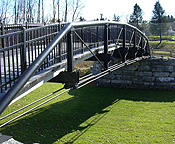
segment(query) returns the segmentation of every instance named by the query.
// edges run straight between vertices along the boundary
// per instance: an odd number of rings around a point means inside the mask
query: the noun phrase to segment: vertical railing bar
[[[49,37],[47,36],[48,32],[48,27],[46,25],[46,28],[45,33],[46,31],[45,36],[46,34],[45,39],[45,48],[44,49],[47,47],[48,43],[48,41]],[[48,63],[48,56],[44,62],[44,69],[47,67]]]
[[[50,25],[48,30],[49,38],[49,44],[51,40],[51,35],[50,37],[51,32],[51,28]],[[49,54],[47,63],[47,67],[51,66],[50,65],[49,60],[50,62],[50,54]]]
[[[2,84],[2,77],[1,64],[1,54],[0,57],[0,75],[1,73],[0,80],[0,84]],[[4,26],[2,22],[1,25],[1,35],[4,35]],[[1,41],[2,48],[4,48],[4,38],[2,38]],[[3,89],[1,86],[1,91],[2,93]],[[2,52],[2,54],[3,54],[3,53]]]
[[[81,29],[81,36],[84,41],[84,31],[82,27]],[[83,55],[84,51],[84,46],[83,42],[81,42],[81,46],[82,48],[81,52]]]
[[[30,51],[31,43],[28,43],[28,68],[30,66],[31,56],[30,55]],[[27,37],[27,41],[29,41],[31,36],[31,32],[28,32]]]
[[[22,36],[21,34],[22,38],[21,36],[21,42],[23,42],[23,45],[21,47],[21,75],[26,69],[26,34],[25,27],[23,27]]]
[[[134,33],[133,40],[134,48],[136,48],[136,30],[134,28]]]
[[[31,42],[31,47],[30,54],[32,59],[31,60],[31,64],[33,61],[33,42]],[[31,31],[31,41],[33,38],[33,31]]]
[[[149,41],[147,39],[147,43],[146,50],[149,54],[150,55],[152,54],[150,54]]]
[[[14,49],[12,49],[12,61],[13,73],[13,81],[15,84],[15,67],[14,54]],[[13,44],[13,40],[12,41],[12,46]],[[11,38],[13,39],[13,37]]]
[[[36,53],[37,57],[38,57],[40,53],[39,51],[40,49],[40,41],[42,40],[37,40],[37,53],[36,51],[37,55]],[[38,29],[37,32],[37,37],[41,37],[41,29]],[[40,67],[38,70],[39,73],[40,69]]]
[[[98,25],[96,29],[97,35],[96,39],[97,38],[96,40],[97,42],[97,47],[99,47],[99,26]]]
[[[104,54],[107,54],[108,52],[108,40],[109,36],[108,38],[109,34],[109,25],[107,24],[103,27],[105,27],[104,30]],[[105,69],[108,69],[108,62],[104,62],[104,65]]]
[[[52,62],[52,66],[54,63],[54,59],[53,61],[55,53],[55,48],[57,47],[55,47],[52,52],[52,57],[51,55]],[[55,31],[55,26],[53,26],[52,29],[52,33],[56,32]],[[55,34],[52,34],[52,40],[55,36]]]
[[[3,51],[3,56],[4,68],[4,77],[5,85],[6,83],[7,82],[6,73],[6,64],[5,51]],[[6,85],[5,86],[5,90],[7,90],[7,85]]]
[[[11,66],[10,59],[10,50],[7,51],[8,57],[7,59],[8,63],[8,70],[9,84],[11,88],[11,73],[10,64]],[[9,37],[7,37],[6,46],[9,47]]]
[[[61,58],[62,55],[61,50],[62,42],[61,40],[58,46],[59,50],[59,62],[63,61],[62,60],[62,56]]]
[[[18,47],[16,47],[16,63],[17,73],[17,77],[19,77],[19,67],[18,64],[19,66],[18,57]],[[19,41],[19,37],[21,37],[22,33],[22,32],[18,35],[17,35],[16,39],[18,39],[18,40],[17,44]]]
[[[34,54],[34,61],[36,59],[37,55],[37,42],[39,41],[35,40],[34,43],[34,52],[35,56]],[[38,32],[38,30],[35,30],[34,33],[36,39]]]
[[[141,49],[143,49],[143,37],[141,35],[141,41],[140,46],[141,44]]]
[[[126,25],[123,25],[123,48],[126,48]]]
[[[36,57],[38,57],[39,53],[40,44],[40,40],[37,40],[37,48]],[[40,29],[38,29],[37,32],[37,37],[40,37]]]

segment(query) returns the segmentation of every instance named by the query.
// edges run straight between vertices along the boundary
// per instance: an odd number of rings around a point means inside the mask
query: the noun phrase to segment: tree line
[[[0,0],[0,22],[10,23],[8,22],[15,23],[15,24],[28,22],[29,23],[36,23],[53,22],[51,23],[62,21],[67,22],[69,18],[72,21],[74,21],[80,18],[82,8],[86,5],[84,5],[84,0],[51,0],[52,4],[50,10],[50,12],[49,10],[50,5],[48,5],[47,1],[41,0]],[[49,12],[49,14],[46,14],[46,10]],[[13,22],[11,21],[9,20],[13,20]]]
[[[160,44],[162,40],[162,35],[167,35],[171,32],[169,31],[170,27],[172,31],[172,29],[175,29],[175,18],[171,15],[166,16],[165,14],[165,10],[163,8],[160,3],[160,1],[157,1],[154,6],[153,13],[151,20],[148,22],[143,20],[143,12],[139,5],[137,3],[134,5],[134,9],[132,15],[131,13],[129,23],[135,26],[141,30],[142,31],[146,33],[146,35],[156,35],[160,36]]]
[[[45,23],[43,22],[50,23],[58,22],[62,21],[63,22],[80,20],[81,21],[85,21],[85,18],[81,17],[81,14],[82,10],[85,6],[84,0],[51,0],[52,4],[51,5],[50,11],[49,10],[49,6],[47,5],[47,1],[41,0],[22,0],[24,1],[18,0],[0,0],[0,22],[5,21],[7,24],[11,18],[14,21],[11,23],[15,23],[15,24],[28,22],[29,23]],[[153,15],[150,21],[149,22],[144,20],[143,17],[143,12],[140,6],[136,3],[133,8],[133,12],[130,16],[128,21],[127,22],[135,26],[148,35],[159,35],[160,37],[160,43],[161,41],[161,36],[163,35],[167,35],[171,27],[171,30],[175,29],[175,18],[171,15],[166,16],[165,11],[161,5],[159,0],[155,3],[153,11]],[[114,14],[113,20],[116,21],[120,21],[120,16],[118,16]],[[103,18],[103,14],[99,14],[101,15],[100,20],[105,20],[105,18]],[[47,13],[45,12],[49,12],[49,14],[45,14]],[[98,18],[95,20],[99,20]],[[47,11],[44,10],[47,9]]]

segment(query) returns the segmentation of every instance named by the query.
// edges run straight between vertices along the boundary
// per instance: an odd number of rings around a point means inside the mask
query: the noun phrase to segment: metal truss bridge
[[[21,30],[11,33],[4,33],[4,29],[1,28],[0,42],[0,75],[1,73],[0,82],[1,97],[0,102],[0,115],[12,101],[26,86],[29,81],[39,75],[41,79],[46,75],[52,74],[52,76],[47,79],[51,81],[65,83],[65,87],[67,88],[66,92],[74,88],[80,88],[87,84],[108,74],[109,73],[126,65],[131,64],[140,60],[148,58],[150,55],[150,50],[147,37],[138,29],[128,24],[108,21],[89,21],[85,22],[75,22],[64,25],[53,25],[27,29],[23,28]],[[98,61],[102,67],[102,72],[94,75],[93,74],[80,78],[78,72],[74,72],[74,65],[85,60]],[[109,62],[114,58],[119,61],[115,65],[109,66]]]

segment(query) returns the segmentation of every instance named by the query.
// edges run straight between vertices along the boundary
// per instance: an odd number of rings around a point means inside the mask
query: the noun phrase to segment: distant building
[[[171,26],[170,27],[168,30],[169,36],[175,36],[175,30],[174,32]]]

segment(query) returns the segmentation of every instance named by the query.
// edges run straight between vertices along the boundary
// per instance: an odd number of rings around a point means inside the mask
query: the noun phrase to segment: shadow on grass
[[[162,48],[166,47],[166,43],[165,42],[161,42],[160,44],[160,42],[156,45],[156,49],[164,49]]]
[[[36,110],[32,112],[27,116],[17,121],[12,123],[5,127],[2,133],[8,135],[12,135],[14,139],[27,144],[31,143],[50,144],[58,141],[61,143],[72,143],[79,137],[87,131],[91,126],[95,124],[107,114],[111,110],[110,105],[114,104],[121,100],[139,101],[148,102],[174,102],[175,100],[174,91],[165,91],[143,90],[131,90],[121,89],[101,88],[93,86],[88,86],[78,90],[74,90],[69,92],[72,97],[68,99],[61,102],[57,102],[45,107]],[[64,141],[60,139],[66,137]],[[70,134],[76,132],[76,134],[72,135]],[[88,121],[87,125],[81,123],[86,123]],[[107,109],[105,108],[110,107]]]

